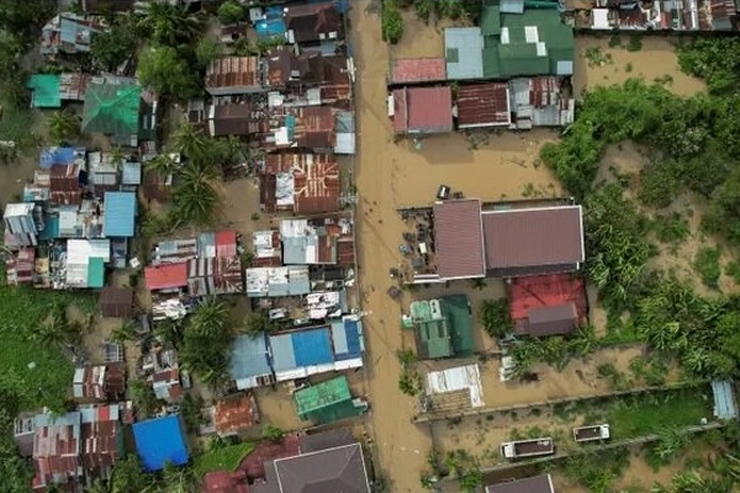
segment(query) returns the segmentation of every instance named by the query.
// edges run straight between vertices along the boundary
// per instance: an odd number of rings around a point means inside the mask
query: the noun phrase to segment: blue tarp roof
[[[244,335],[239,336],[234,340],[231,362],[230,373],[233,379],[237,380],[266,375],[273,373],[268,358],[267,340],[265,335],[262,334],[254,338]]]
[[[334,361],[330,332],[326,326],[292,333],[270,336],[270,344],[272,351],[275,371],[283,371],[308,366],[330,363]]]
[[[170,415],[165,417],[134,423],[132,426],[138,454],[146,471],[160,471],[168,460],[176,465],[185,465],[189,459],[189,454],[185,442],[184,433],[179,415]]]
[[[67,165],[73,164],[75,160],[75,149],[70,147],[52,147],[41,151],[39,164],[42,169],[49,169],[54,165],[58,165],[62,164]]]
[[[106,237],[133,237],[135,229],[135,220],[137,203],[136,198],[136,194],[132,192],[106,192],[104,198],[105,215],[104,224],[104,232]]]
[[[255,23],[255,30],[259,38],[264,39],[269,39],[275,37],[283,37],[286,32],[286,26],[282,18],[267,18],[267,19],[259,21]]]
[[[713,381],[711,384],[714,397],[714,413],[717,418],[727,420],[736,418],[738,414],[733,392],[731,382],[727,381]]]
[[[356,358],[361,356],[364,349],[361,337],[361,322],[349,319],[347,320],[336,320],[331,322],[332,336],[336,358],[338,360],[344,360]]]

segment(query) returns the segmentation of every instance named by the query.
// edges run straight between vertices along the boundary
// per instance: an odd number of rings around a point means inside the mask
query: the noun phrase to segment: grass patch
[[[710,419],[712,415],[711,405],[701,392],[704,388],[688,388],[669,392],[634,396],[615,400],[604,416],[605,422],[609,423],[616,439],[632,438],[656,433],[667,428],[678,428],[699,425],[702,418]]]
[[[236,444],[217,447],[193,458],[193,470],[199,479],[208,472],[218,470],[225,470],[234,471],[238,467],[242,460],[254,450],[256,446],[256,442],[244,442]]]
[[[52,345],[41,345],[30,340],[31,331],[43,322],[59,303],[66,307],[73,304],[79,307],[82,312],[89,313],[97,308],[97,297],[91,294],[40,291],[25,287],[13,287],[5,285],[3,280],[0,284],[0,306],[2,310],[0,318],[0,366],[4,369],[0,375],[0,392],[15,397],[13,404],[20,410],[34,410],[44,406],[57,410],[63,410],[72,381],[73,365],[64,355],[59,347]],[[4,268],[0,268],[0,278],[5,279]]]
[[[728,263],[725,270],[725,274],[729,276],[733,279],[736,284],[740,284],[740,262],[733,260]]]
[[[720,249],[704,246],[697,251],[695,256],[693,265],[694,269],[699,275],[704,285],[711,288],[717,288],[721,273],[721,269],[719,261],[720,257]]]

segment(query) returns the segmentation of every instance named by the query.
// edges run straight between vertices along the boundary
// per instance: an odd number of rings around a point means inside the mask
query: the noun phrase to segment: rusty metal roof
[[[334,2],[326,2],[284,7],[284,16],[287,29],[292,31],[295,43],[334,39],[344,39],[344,33],[342,17]]]
[[[220,434],[228,434],[237,432],[252,427],[258,423],[260,418],[255,397],[250,393],[246,393],[239,396],[234,396],[223,399],[216,402],[215,407],[214,418],[216,431]]]
[[[102,290],[99,299],[100,310],[103,317],[120,318],[131,318],[133,314],[133,289],[124,287],[105,286]]]
[[[434,220],[435,248],[438,265],[438,275],[443,279],[450,279],[484,277],[485,273],[485,262],[483,248],[483,235],[481,223],[481,203],[476,199],[466,199],[462,200],[453,200],[436,203],[433,208]]]
[[[397,133],[438,133],[449,132],[453,130],[452,106],[452,93],[450,87],[411,87],[393,91],[395,109],[394,126]]]
[[[261,86],[259,74],[259,58],[256,56],[247,56],[243,57],[224,57],[215,59],[209,66],[206,72],[205,79],[205,84],[207,89],[227,87],[256,86]]]
[[[553,265],[583,263],[585,256],[583,238],[582,213],[581,205],[540,208],[487,211],[482,214],[482,218],[485,241],[486,262],[488,269],[499,269],[531,267],[536,269],[530,274],[541,273],[535,267]]]
[[[475,85],[461,86],[457,92],[457,115],[459,128],[468,128],[492,126],[505,126],[511,124],[511,116],[508,83],[488,83]]]
[[[391,63],[390,84],[404,84],[424,82],[444,81],[446,78],[446,63],[443,57],[429,57],[425,58],[410,58],[393,60]]]

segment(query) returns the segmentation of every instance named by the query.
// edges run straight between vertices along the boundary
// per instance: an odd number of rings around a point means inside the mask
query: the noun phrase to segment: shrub
[[[628,46],[626,47],[627,51],[634,52],[642,50],[642,46],[641,35],[630,35]]]
[[[721,269],[719,261],[720,257],[720,253],[719,249],[705,246],[699,249],[696,254],[694,260],[694,269],[700,276],[703,284],[711,288],[717,288],[719,279],[721,274]]]
[[[688,221],[678,213],[675,212],[669,215],[657,215],[652,223],[654,231],[658,240],[663,243],[678,244],[682,242],[689,236],[690,228]]]
[[[395,44],[399,42],[402,37],[404,29],[401,13],[395,1],[396,0],[386,0],[384,3],[382,13],[382,34],[383,40],[391,44]]]
[[[221,23],[226,24],[234,24],[242,21],[245,17],[245,12],[242,6],[232,1],[227,1],[221,5],[218,9],[217,15]]]

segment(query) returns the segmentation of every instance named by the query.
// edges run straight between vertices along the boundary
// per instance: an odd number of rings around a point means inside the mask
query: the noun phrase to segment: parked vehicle
[[[533,439],[505,442],[501,444],[501,453],[504,458],[509,459],[514,459],[539,456],[550,455],[555,452],[554,442],[551,437],[545,437]]]
[[[574,440],[578,443],[604,440],[608,440],[610,437],[610,428],[609,424],[598,424],[600,425],[585,426],[574,428],[573,433]]]

